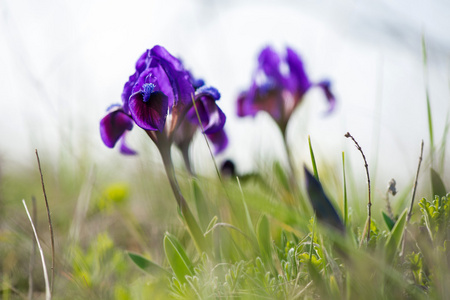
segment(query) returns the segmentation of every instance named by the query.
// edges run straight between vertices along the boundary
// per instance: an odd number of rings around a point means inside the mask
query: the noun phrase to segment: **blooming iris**
[[[135,72],[125,84],[122,94],[122,105],[115,106],[100,122],[100,129],[101,137],[106,146],[113,148],[117,141],[121,141],[120,151],[124,154],[132,154],[136,153],[125,144],[125,134],[132,129],[134,123],[145,130],[160,149],[164,143],[164,148],[170,146],[175,132],[182,123],[185,117],[193,122],[192,109],[193,98],[196,103],[200,119],[206,134],[214,134],[222,130],[225,122],[225,116],[215,102],[220,98],[220,94],[215,88],[209,87],[196,88],[193,83],[199,84],[199,80],[194,82],[189,72],[185,69],[180,60],[171,55],[166,49],[160,46],[156,46],[144,52],[138,60],[135,67]]]
[[[307,91],[314,86],[321,88],[324,92],[329,104],[329,112],[333,111],[335,104],[335,98],[330,89],[330,82],[326,80],[321,81],[317,83],[312,83],[308,77],[304,69],[303,63],[300,57],[295,51],[288,47],[285,54],[281,55],[268,46],[261,51],[258,60],[258,66],[254,75],[252,83],[249,89],[240,94],[237,103],[237,113],[239,117],[250,116],[255,116],[258,111],[265,111],[270,114],[284,133],[290,117],[296,107],[302,100]]]

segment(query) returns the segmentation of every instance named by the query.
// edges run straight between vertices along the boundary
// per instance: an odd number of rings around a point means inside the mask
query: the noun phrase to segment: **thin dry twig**
[[[414,205],[415,195],[417,187],[419,173],[421,165],[423,158],[424,141],[422,139],[421,146],[421,153],[420,153],[418,166],[415,178],[415,183],[414,183],[412,196],[410,208],[408,212],[407,219],[407,224],[408,224],[412,215],[413,205]]]
[[[411,204],[407,216],[405,230],[406,230],[409,224],[412,213],[415,197],[416,190],[417,188],[418,178],[422,160],[423,160],[424,141],[422,139],[420,153],[418,165],[414,183],[412,196],[411,200]],[[403,235],[403,236],[401,252],[400,251],[400,256],[403,256],[405,247],[406,238],[406,234]]]
[[[53,292],[54,275],[55,257],[54,237],[50,211],[47,198],[42,171],[39,157],[37,149],[35,149],[35,152],[39,169],[39,171],[41,179],[42,188],[46,206],[49,225],[49,229],[51,238],[52,254],[51,277],[51,292]]]
[[[28,218],[30,221],[38,247],[40,254],[42,262],[43,268],[44,277],[46,294],[45,300],[51,300],[51,295],[48,277],[47,270],[45,262],[45,260],[42,248],[40,244],[39,240],[34,224],[27,207],[25,200],[21,200],[25,208]]]
[[[371,215],[371,208],[372,204],[371,199],[371,186],[369,173],[368,164],[366,158],[362,149],[358,143],[352,135],[348,132],[344,135],[346,136],[344,137],[351,138],[355,144],[356,148],[359,150],[362,155],[366,172],[368,183],[368,202],[367,206],[368,214],[368,218],[366,226],[367,230],[367,243],[370,239],[370,235]]]

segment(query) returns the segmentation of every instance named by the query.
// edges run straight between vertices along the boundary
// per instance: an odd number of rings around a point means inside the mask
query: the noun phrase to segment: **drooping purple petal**
[[[194,124],[198,124],[198,118],[195,109],[196,108],[202,124],[205,133],[213,133],[217,131],[222,129],[226,121],[226,117],[222,110],[217,106],[216,101],[220,99],[220,94],[216,88],[204,86],[198,89],[195,96],[195,103],[196,107],[192,107],[189,111],[186,117]]]
[[[168,99],[166,95],[159,91],[157,91],[152,93],[148,101],[144,102],[143,96],[143,92],[137,92],[132,95],[129,100],[129,104],[130,112],[134,120],[138,126],[144,129],[149,130],[153,130],[162,131],[164,127],[168,111]]]
[[[102,140],[107,147],[112,148],[114,147],[120,137],[124,134],[126,130],[131,130],[133,126],[133,121],[128,115],[123,112],[124,111],[120,109],[111,112],[104,117],[100,122],[100,133]]]
[[[224,127],[226,121],[226,117],[222,110],[220,109],[214,101],[210,99],[207,99],[202,101],[204,104],[206,112],[209,117],[208,123],[204,128],[204,132],[207,134],[214,133],[220,130]]]
[[[250,115],[246,105],[247,99],[247,92],[241,92],[237,100],[236,112],[238,117],[244,117]]]
[[[208,139],[211,141],[214,146],[215,151],[214,152],[215,155],[219,154],[225,150],[228,144],[228,139],[227,135],[223,129],[211,134],[207,134]]]
[[[331,84],[329,80],[324,80],[316,84],[318,85],[323,91],[329,103],[329,108],[326,113],[330,113],[334,110],[336,103],[336,99],[334,95],[331,91]]]
[[[199,125],[199,123],[198,119],[200,118],[201,123],[204,128],[209,122],[209,116],[206,110],[205,106],[202,101],[196,101],[195,103],[196,107],[191,107],[186,115],[186,117],[190,122],[194,124]],[[198,111],[198,115],[197,117],[197,113]]]
[[[195,98],[206,96],[211,98],[214,100],[218,100],[220,99],[220,95],[219,91],[215,88],[210,86],[203,86],[199,88],[198,88],[195,94]]]
[[[120,152],[125,155],[136,155],[137,153],[136,151],[128,147],[128,146],[125,140],[126,133],[124,133],[120,139]]]

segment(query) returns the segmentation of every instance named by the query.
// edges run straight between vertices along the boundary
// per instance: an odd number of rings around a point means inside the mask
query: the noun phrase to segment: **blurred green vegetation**
[[[428,195],[432,182],[421,181],[422,189],[417,190],[412,219],[408,226],[405,221],[411,197],[411,185],[401,189],[393,202],[393,219],[387,214],[386,199],[374,194],[370,241],[362,241],[366,212],[365,180],[355,178],[351,169],[346,168],[348,211],[346,230],[343,234],[315,219],[308,198],[303,176],[298,174],[299,194],[293,194],[283,168],[277,163],[264,165],[257,173],[234,178],[190,177],[181,164],[176,166],[176,173],[183,193],[195,215],[212,250],[208,253],[199,253],[182,222],[161,163],[148,161],[143,157],[131,159],[118,156],[118,166],[104,169],[88,159],[83,164],[53,165],[46,156],[41,156],[42,166],[55,237],[55,271],[53,299],[168,299],[236,299],[387,299],[444,299],[450,282],[448,273],[449,263],[448,237],[450,197],[442,194],[432,198]],[[33,206],[30,198],[36,197],[36,225],[43,248],[48,269],[51,263],[51,243],[39,172],[37,166],[2,174],[0,185],[0,264],[2,272],[1,294],[3,299],[22,299],[28,297],[30,273],[33,279],[33,299],[45,299],[45,290],[39,253],[33,249],[35,241],[21,201],[25,199],[30,210]],[[344,184],[341,165],[325,166],[316,155],[320,181],[330,202],[344,220]],[[441,185],[442,181],[437,171],[432,177]],[[431,172],[426,164],[420,172]],[[406,242],[402,253],[402,240],[406,235]],[[30,272],[30,258],[35,262]]]

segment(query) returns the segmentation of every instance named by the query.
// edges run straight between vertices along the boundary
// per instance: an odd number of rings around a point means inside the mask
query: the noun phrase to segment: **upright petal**
[[[276,84],[281,85],[285,85],[285,79],[282,74],[280,68],[281,63],[281,59],[278,53],[274,51],[271,47],[268,46],[262,50],[258,58],[259,68],[264,72],[266,76],[272,80],[274,80]]]
[[[173,105],[177,105],[178,101],[181,101],[185,105],[190,105],[191,97],[194,93],[194,88],[190,80],[189,74],[184,68],[182,64],[178,59],[174,57],[164,48],[160,46],[154,46],[150,51],[152,58],[153,62],[150,64],[156,63],[160,64],[169,79],[174,95],[174,101]]]
[[[304,69],[303,63],[299,55],[295,51],[288,47],[287,52],[286,61],[289,67],[290,73],[289,77],[292,83],[293,92],[297,93],[300,99],[311,86],[311,84]]]
[[[113,148],[119,139],[125,132],[127,130],[131,130],[133,126],[133,121],[128,115],[123,112],[124,111],[120,109],[111,112],[104,117],[100,122],[100,133],[102,140],[107,147]]]

